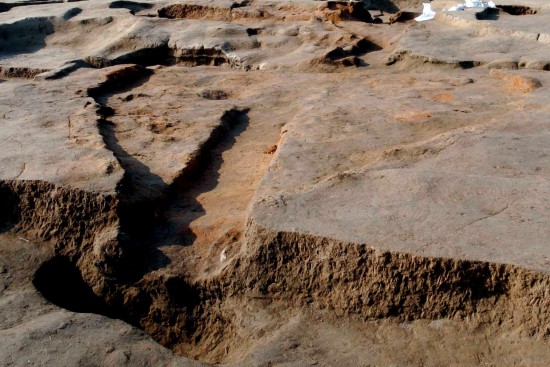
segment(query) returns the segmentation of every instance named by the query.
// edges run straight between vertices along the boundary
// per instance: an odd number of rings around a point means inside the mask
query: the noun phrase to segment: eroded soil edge
[[[188,355],[199,357],[210,351],[245,342],[226,306],[227,302],[245,302],[248,296],[282,301],[293,307],[312,307],[331,310],[338,315],[357,315],[366,319],[393,317],[402,320],[451,318],[483,323],[495,323],[508,330],[520,328],[528,335],[543,337],[548,336],[548,302],[549,276],[512,266],[492,263],[421,257],[403,254],[376,251],[363,244],[350,244],[302,234],[274,232],[251,223],[246,237],[248,256],[236,258],[220,275],[206,281],[192,282],[177,274],[150,273],[137,281],[125,281],[115,276],[126,266],[123,249],[113,235],[105,236],[109,232],[116,233],[118,225],[112,198],[91,197],[81,192],[62,189],[40,182],[1,182],[2,203],[12,203],[1,212],[11,214],[3,221],[26,233],[56,243],[56,259],[50,261],[65,264],[67,269],[78,269],[86,283],[101,302],[91,309],[80,309],[73,298],[79,293],[48,294],[48,282],[56,280],[55,274],[44,268],[37,273],[35,282],[43,293],[59,304],[77,311],[95,311],[121,317],[143,328],[161,343]],[[105,244],[110,242],[119,253],[107,253]],[[215,353],[210,353],[211,361],[220,361]],[[147,261],[135,255],[133,260]],[[56,266],[56,271],[62,272],[64,267]],[[102,245],[104,254],[97,253]],[[67,272],[56,277],[72,275]],[[60,233],[55,228],[67,229]]]

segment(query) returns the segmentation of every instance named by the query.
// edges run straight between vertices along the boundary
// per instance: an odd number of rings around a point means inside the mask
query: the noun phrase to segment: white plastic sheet
[[[496,8],[495,2],[491,1],[487,2],[476,0],[465,0],[465,3],[459,4],[448,9],[447,11],[461,11],[466,9],[464,8]]]
[[[434,18],[436,14],[431,7],[430,3],[423,3],[423,13],[419,16],[414,19],[418,22],[420,22],[430,20]]]

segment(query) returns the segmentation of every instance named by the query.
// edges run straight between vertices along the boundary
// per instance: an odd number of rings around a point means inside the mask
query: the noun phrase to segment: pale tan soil
[[[501,21],[472,21],[473,12],[441,15],[427,23],[404,22],[373,24],[360,4],[303,1],[201,2],[119,2],[101,1],[20,6],[0,13],[0,341],[0,365],[259,366],[395,366],[548,365],[550,261],[548,209],[550,162],[548,144],[549,54],[542,37],[533,40],[530,34],[544,34],[548,8],[543,3],[537,16],[501,14]],[[399,1],[393,5],[414,11],[418,1]]]

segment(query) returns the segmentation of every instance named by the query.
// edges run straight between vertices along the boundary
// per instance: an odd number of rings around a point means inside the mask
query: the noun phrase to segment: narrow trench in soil
[[[95,91],[94,98],[100,104],[98,125],[106,145],[113,153],[125,171],[121,189],[121,198],[127,201],[121,212],[121,223],[140,246],[144,246],[147,253],[143,273],[150,277],[155,271],[168,272],[191,282],[216,276],[239,251],[249,204],[273,156],[280,133],[280,124],[264,123],[261,118],[263,111],[252,108],[233,108],[216,117],[221,120],[221,128],[214,130],[210,137],[201,147],[190,167],[182,172],[174,183],[168,184],[159,179],[151,180],[154,175],[146,164],[127,150],[118,132],[122,128],[116,118],[118,111],[110,102],[130,92],[138,94],[140,88],[147,88],[148,76],[139,82],[134,81],[127,86],[119,82],[113,91],[108,89]],[[136,317],[127,317],[120,308],[107,306],[101,298],[97,297],[82,278],[77,267],[64,257],[55,257],[37,270],[33,283],[43,296],[59,306],[75,312],[95,313],[123,319],[137,326],[141,326]],[[146,192],[146,182],[162,188],[160,202],[146,198],[143,202],[131,200],[133,194]],[[72,280],[61,287],[64,279]]]

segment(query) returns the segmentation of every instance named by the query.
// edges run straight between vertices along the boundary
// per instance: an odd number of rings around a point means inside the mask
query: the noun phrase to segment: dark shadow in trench
[[[16,21],[12,23],[0,25],[0,59],[11,57],[22,54],[30,54],[38,51],[46,46],[46,38],[55,32],[54,24],[50,20],[45,17],[36,17],[32,18],[28,18]]]
[[[32,282],[35,287],[44,297],[54,304],[58,306],[74,312],[101,314],[110,317],[115,317],[113,310],[108,307],[100,298],[96,296],[88,285],[83,280],[80,272],[76,267],[69,259],[61,256],[56,256],[43,263],[35,273]]]
[[[140,2],[128,1],[124,0],[120,0],[118,1],[113,1],[113,2],[109,4],[109,8],[114,9],[126,9],[130,11],[134,15],[139,12],[143,10],[153,9],[153,4],[146,3]]]
[[[170,264],[170,260],[158,248],[169,245],[192,245],[197,236],[188,228],[191,222],[207,213],[197,199],[200,194],[210,191],[218,185],[219,171],[223,163],[223,153],[234,146],[236,139],[249,126],[248,110],[234,108],[224,112],[217,127],[212,130],[210,135],[199,148],[195,156],[175,180],[168,186],[161,177],[153,173],[148,166],[127,152],[120,144],[116,135],[116,126],[108,119],[116,113],[108,104],[108,99],[114,95],[129,91],[147,82],[148,75],[129,85],[93,91],[94,98],[101,106],[98,112],[102,117],[99,121],[99,129],[106,145],[113,153],[124,170],[124,177],[118,189],[120,199],[119,214],[121,230],[146,251],[144,259],[145,272],[162,268]]]
[[[107,83],[89,92],[89,93],[100,106],[97,113],[100,117],[98,121],[98,128],[106,146],[113,154],[124,171],[124,175],[117,188],[118,195],[120,202],[117,210],[120,222],[121,231],[126,239],[130,242],[132,246],[146,252],[148,248],[146,241],[148,234],[148,230],[156,220],[156,211],[157,201],[168,186],[161,177],[151,172],[150,167],[125,150],[120,144],[116,134],[116,125],[108,119],[117,113],[108,104],[109,97],[132,90],[146,83],[149,79],[152,73],[145,70],[143,74],[134,76],[130,75],[125,77],[134,77],[135,81],[128,84],[124,78],[110,84]],[[135,279],[139,278],[148,266],[149,256],[141,256],[143,263],[134,265]],[[169,259],[164,256],[161,252],[157,251],[153,258],[161,259],[163,263],[169,263]]]
[[[0,182],[0,234],[7,232],[13,228],[19,220],[18,205],[18,199],[17,197],[10,187]]]

